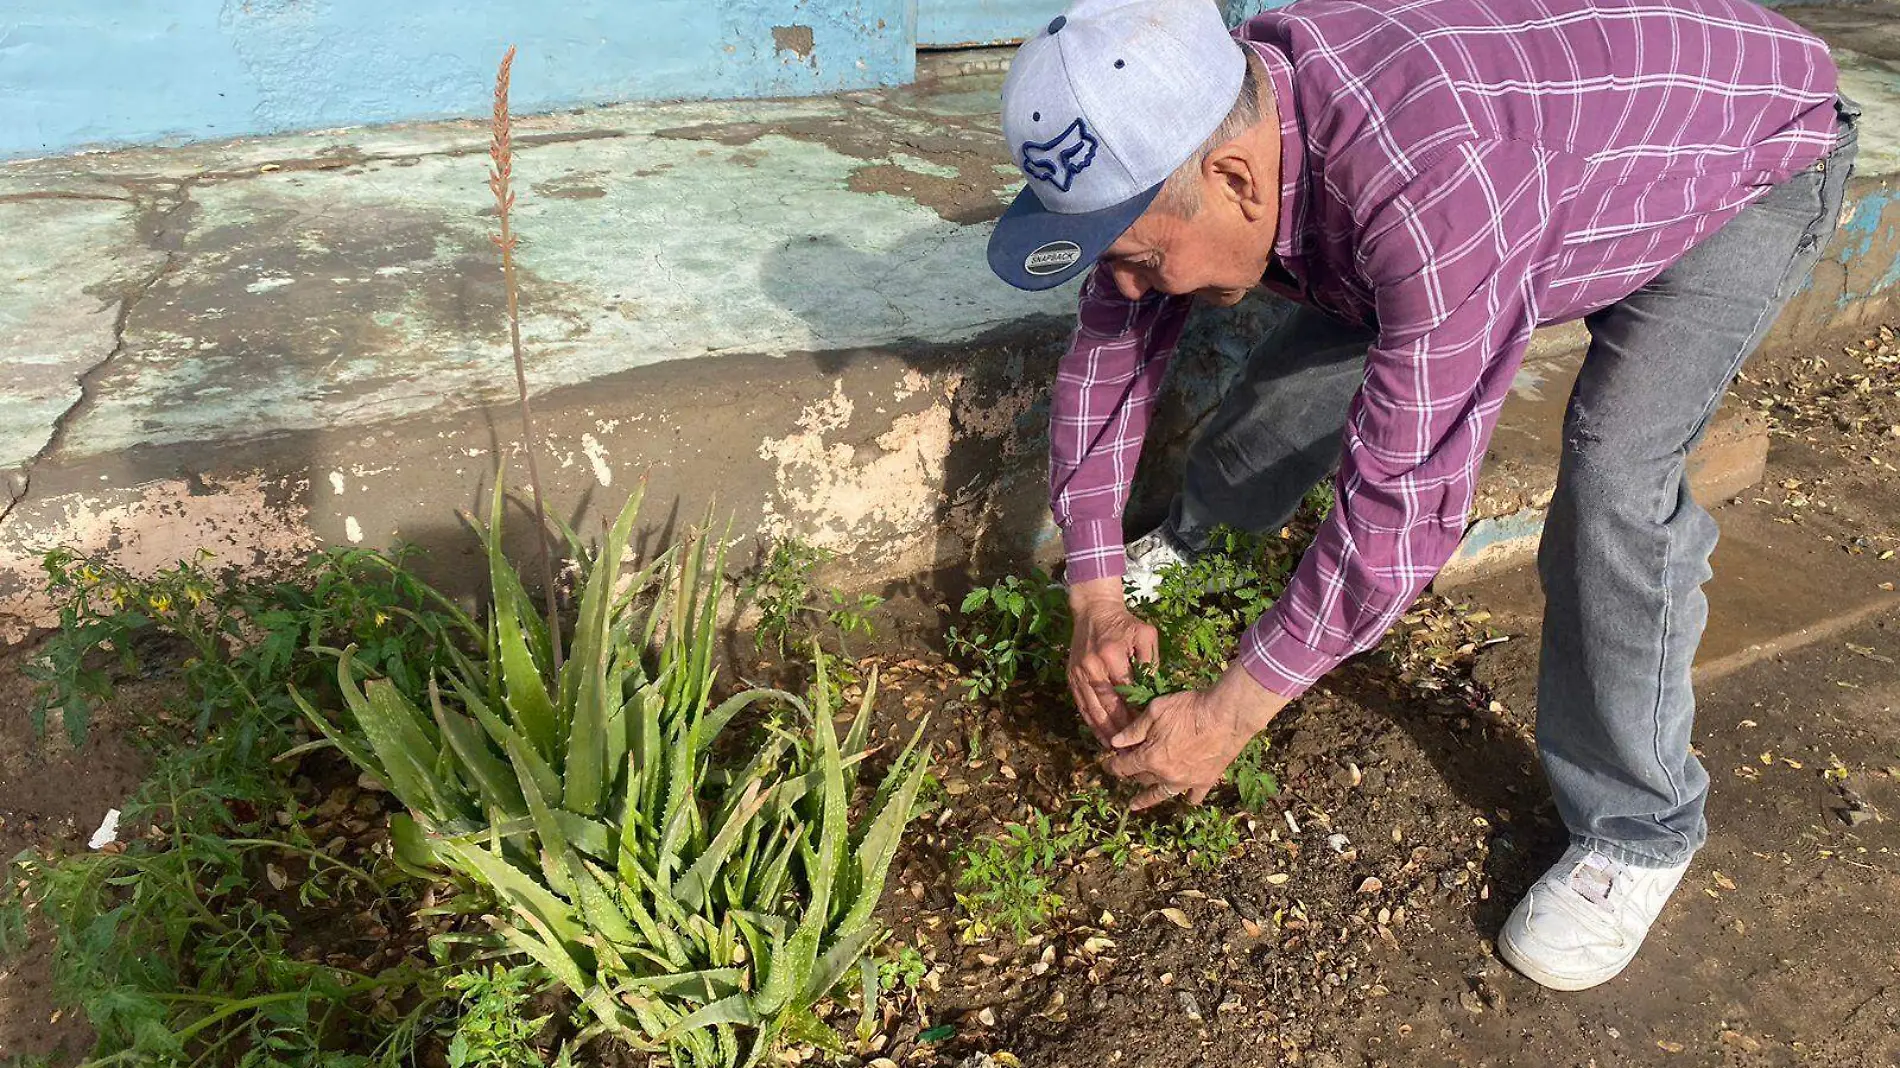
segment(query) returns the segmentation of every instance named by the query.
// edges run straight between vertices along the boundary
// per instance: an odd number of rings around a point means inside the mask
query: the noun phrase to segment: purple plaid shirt
[[[1336,507],[1301,562],[1284,597],[1243,638],[1239,661],[1273,692],[1295,697],[1346,657],[1374,646],[1456,549],[1491,432],[1534,326],[1580,318],[1631,294],[1772,186],[1818,161],[1835,143],[1836,68],[1820,40],[1749,0],[1305,0],[1253,19],[1236,32],[1266,64],[1281,119],[1283,190],[1274,257],[1295,284],[1267,286],[1282,295],[1379,330],[1343,438]],[[1100,268],[1083,285],[1076,334],[1059,368],[1052,406],[1051,502],[1064,537],[1071,583],[1122,574],[1125,562],[1121,516],[1154,400],[1189,311],[1190,298],[1152,294],[1130,303]]]

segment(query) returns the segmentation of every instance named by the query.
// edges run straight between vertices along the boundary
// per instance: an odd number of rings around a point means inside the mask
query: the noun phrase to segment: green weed
[[[1257,812],[1265,811],[1270,801],[1278,796],[1280,788],[1277,778],[1267,767],[1268,751],[1270,743],[1265,733],[1255,737],[1243,750],[1228,771],[1228,778],[1234,785],[1242,808]]]
[[[988,930],[1008,927],[1020,941],[1047,923],[1063,900],[1054,890],[1059,866],[1068,860],[1074,843],[1056,831],[1048,814],[1040,813],[1028,822],[1008,824],[1000,837],[961,850],[957,900],[975,922],[974,934],[980,936]]]
[[[449,646],[479,633],[456,607],[413,576],[405,567],[406,552],[388,555],[361,549],[316,553],[283,581],[265,584],[234,581],[206,571],[208,552],[142,579],[104,560],[57,548],[42,557],[47,592],[57,603],[61,622],[25,673],[37,684],[31,714],[36,727],[43,730],[49,713],[57,711],[74,745],[81,744],[94,711],[112,692],[114,671],[128,673],[141,668],[141,648],[177,666],[185,687],[191,728],[202,736],[217,727],[228,731],[229,757],[242,763],[284,741],[300,717],[287,692],[292,685],[327,695],[334,690],[333,672],[307,652],[312,646],[345,641],[355,644],[363,667],[393,680],[408,693],[422,694],[427,678],[449,663]],[[180,643],[186,651],[181,662],[174,654]]]
[[[446,980],[446,990],[457,997],[460,1011],[447,1044],[446,1054],[449,1068],[542,1068],[543,1059],[533,1043],[551,1016],[530,1017],[527,1002],[546,981],[545,972],[533,965],[511,968],[497,966],[463,972]]]
[[[903,945],[894,955],[883,958],[879,963],[879,985],[886,990],[902,990],[913,991],[920,988],[928,972],[928,965],[919,949],[911,945]]]
[[[1039,568],[1026,577],[1008,576],[997,583],[972,589],[959,606],[964,622],[946,635],[951,652],[969,667],[963,683],[971,699],[992,697],[1002,699],[1016,683],[1047,687],[1063,680],[1071,621],[1065,589]]]
[[[449,645],[473,626],[407,572],[399,559],[358,551],[318,554],[286,581],[260,585],[229,581],[204,571],[202,556],[144,580],[98,560],[60,549],[44,558],[48,582],[65,623],[33,667],[37,710],[56,710],[78,744],[99,702],[111,698],[113,669],[180,655],[185,704],[161,722],[143,725],[157,740],[148,778],[126,805],[121,825],[134,831],[121,852],[83,853],[54,862],[22,853],[0,891],[0,943],[18,949],[29,913],[40,918],[54,943],[55,989],[62,1001],[83,1010],[98,1036],[97,1056],[113,1061],[170,1066],[231,1063],[323,1066],[372,1063],[346,1050],[380,1046],[374,1062],[394,1065],[408,1058],[419,1018],[435,1001],[433,973],[408,967],[367,975],[293,953],[295,926],[284,905],[269,905],[257,889],[269,871],[297,873],[296,905],[372,910],[401,907],[405,892],[311,840],[287,778],[297,765],[272,761],[304,738],[287,687],[296,682],[333,693],[337,676],[308,651],[315,645],[356,644],[380,670],[420,693],[428,674],[449,661]]]
[[[784,656],[788,640],[801,645],[828,625],[843,646],[854,633],[869,638],[875,629],[870,615],[883,603],[883,598],[873,594],[847,595],[834,589],[820,593],[813,580],[816,569],[834,559],[836,554],[798,539],[788,539],[775,544],[766,559],[749,580],[741,594],[756,605],[761,615],[754,635],[755,647],[762,652],[769,644]]]

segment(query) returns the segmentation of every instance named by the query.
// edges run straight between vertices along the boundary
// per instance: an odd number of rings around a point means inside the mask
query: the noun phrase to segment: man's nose
[[[1128,265],[1116,264],[1110,266],[1111,274],[1118,290],[1125,299],[1132,301],[1138,300],[1147,294],[1149,287],[1141,276],[1141,272]]]

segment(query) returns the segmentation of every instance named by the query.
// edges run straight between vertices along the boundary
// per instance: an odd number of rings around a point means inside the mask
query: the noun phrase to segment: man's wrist
[[[1217,698],[1233,711],[1236,727],[1251,736],[1264,729],[1291,699],[1264,687],[1237,662],[1228,667],[1215,687]]]
[[[1068,597],[1072,612],[1102,604],[1112,604],[1125,607],[1122,577],[1110,576],[1069,584]]]

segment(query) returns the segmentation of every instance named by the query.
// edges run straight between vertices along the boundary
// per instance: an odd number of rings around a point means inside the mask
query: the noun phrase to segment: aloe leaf
[[[711,1002],[740,991],[745,975],[744,969],[728,967],[637,978],[630,981],[623,988],[675,996],[690,996],[702,1002]]]
[[[557,744],[561,728],[542,673],[535,663],[522,630],[519,607],[510,613],[497,604],[498,638],[505,702],[512,719],[540,756],[551,762],[561,752]]]
[[[372,751],[360,745],[357,737],[339,729],[302,696],[294,686],[288,689],[293,702],[311,723],[353,763],[387,781],[379,762]]]
[[[863,956],[872,943],[882,938],[885,932],[879,925],[868,924],[838,939],[820,958],[808,978],[797,1003],[802,1006],[812,1005],[840,983],[846,974]]]
[[[857,714],[842,744],[842,752],[848,754],[863,753],[867,748],[879,675],[877,666],[873,666],[864,682],[864,691]],[[855,765],[846,769],[845,788],[848,796],[855,789],[857,779]]]
[[[436,745],[420,727],[420,713],[385,680],[373,680],[359,689],[350,670],[352,652],[346,649],[338,667],[339,684],[346,702],[374,753],[389,787],[409,808],[440,820],[466,815],[465,800],[460,791],[439,779],[433,771]]]
[[[622,556],[644,492],[644,484],[632,495],[607,534],[584,587],[574,635],[573,654],[564,670],[578,681],[570,688],[574,695],[564,768],[565,808],[590,816],[600,812],[610,753],[606,733],[611,709],[619,707],[621,694],[608,688],[608,669],[613,647],[609,617]]]
[[[697,910],[703,907],[714,879],[725,864],[746,826],[764,805],[767,799],[760,791],[760,783],[755,779],[742,798],[739,807],[727,818],[706,849],[673,888],[674,897],[687,909]]]
[[[511,745],[518,745],[534,782],[544,798],[554,805],[561,796],[561,779],[525,738],[491,709],[488,704],[458,680],[451,677],[451,684],[464,704],[474,714],[486,733],[504,753],[511,753]]]
[[[579,904],[583,916],[596,937],[627,947],[637,947],[648,941],[613,901],[603,886],[595,880],[585,863],[571,849],[563,854],[569,882],[574,890],[573,899]]]
[[[574,897],[574,890],[560,861],[569,851],[569,844],[553,810],[539,789],[527,764],[526,746],[517,739],[511,739],[505,747],[516,768],[520,788],[536,830],[543,873],[554,890],[569,898]]]
[[[515,774],[490,751],[481,728],[467,716],[443,706],[436,681],[432,678],[429,683],[429,696],[435,720],[443,737],[480,795],[484,805],[509,817],[520,816],[524,810],[524,800]]]
[[[685,946],[675,933],[660,923],[641,903],[642,894],[632,886],[626,892],[616,895],[611,892],[607,878],[599,869],[583,861],[581,868],[593,886],[602,892],[639,931],[641,938],[630,944],[637,947],[643,942],[663,955],[659,961],[670,972],[685,967],[689,959]]]
[[[770,912],[775,910],[789,875],[790,863],[804,837],[807,828],[801,823],[794,821],[790,826],[786,839],[765,865],[758,878],[750,881],[748,903],[759,912]]]
[[[888,776],[900,779],[900,784],[874,813],[856,855],[856,896],[838,929],[847,934],[868,921],[882,893],[904,830],[910,822],[916,798],[929,765],[929,751],[913,755],[913,750],[922,734],[921,727]]]
[[[671,1042],[688,1032],[712,1027],[719,1024],[737,1024],[755,1027],[759,1022],[759,1017],[749,1003],[749,998],[742,994],[736,994],[704,1006],[672,1025],[659,1039],[663,1042]]]
[[[409,813],[392,813],[389,818],[390,839],[396,861],[412,873],[435,878],[441,869],[447,867],[447,859],[442,851],[438,849],[418,822]]]
[[[517,914],[533,916],[555,933],[563,943],[578,943],[585,933],[571,906],[529,875],[499,856],[478,845],[450,840],[441,841],[441,851],[455,860],[458,867],[487,885],[506,901]]]
[[[709,749],[737,715],[758,702],[768,699],[782,700],[797,707],[802,705],[795,696],[783,690],[770,688],[755,688],[740,692],[727,699],[701,719],[695,740],[697,748],[701,753]]]
[[[612,831],[606,824],[557,809],[552,815],[569,844],[580,853],[613,864],[615,851]],[[526,814],[524,800],[524,814],[494,822],[470,834],[446,835],[471,844],[493,835],[505,840],[527,836],[538,838],[539,831],[532,817]]]
[[[794,1044],[814,1046],[828,1053],[836,1055],[844,1053],[844,1044],[835,1031],[820,1019],[807,1006],[800,1006],[784,1014],[782,1032],[786,1039]]]
[[[813,874],[810,896],[812,911],[821,917],[828,916],[834,880],[848,835],[848,797],[845,790],[841,757],[828,703],[821,699],[815,711],[814,725],[818,743],[816,757],[823,775],[817,870]],[[818,688],[822,694],[827,687],[822,659],[819,659]]]
[[[476,522],[472,524],[487,553],[491,585],[491,594],[498,616],[521,616],[520,625],[525,628],[536,663],[543,666],[552,664],[551,644],[545,621],[541,619],[517,572],[503,554],[502,535],[505,519],[504,486],[498,469],[491,494],[490,521],[486,525]],[[506,613],[499,611],[505,602],[509,609]]]
[[[525,914],[521,917],[534,929],[534,936],[511,925],[505,926],[499,931],[507,941],[528,955],[576,994],[602,1024],[625,1037],[637,1037],[637,1029],[628,1025],[622,1012],[603,987],[591,981],[583,964],[572,955],[548,927],[531,914]]]

